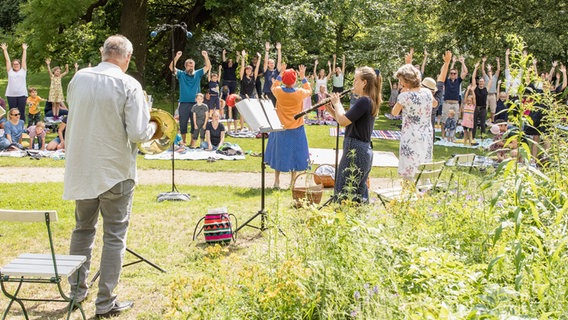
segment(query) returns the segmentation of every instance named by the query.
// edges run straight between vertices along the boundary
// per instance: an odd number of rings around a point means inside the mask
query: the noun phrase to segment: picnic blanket
[[[65,159],[65,152],[60,150],[55,151],[39,150],[35,150],[30,150],[0,151],[0,157],[14,157],[18,158],[25,157],[29,156],[35,159],[46,158],[51,158],[56,160]]]
[[[381,139],[392,140],[399,140],[401,135],[400,131],[388,130],[373,130],[372,135],[371,133],[371,138]],[[330,128],[330,136],[334,137],[337,136],[337,128]],[[340,136],[344,136],[345,132],[345,128],[341,128],[339,134]]]
[[[401,120],[402,118],[402,116],[401,115],[395,116],[390,113],[386,113],[384,114],[387,119],[394,120]]]
[[[335,150],[329,149],[309,148],[310,157],[310,161],[314,164],[326,164],[335,165]],[[398,158],[391,152],[377,151],[373,151],[373,161],[372,166],[379,167],[398,167]],[[341,159],[342,154],[343,150],[339,150],[339,159]]]
[[[227,132],[227,135],[234,138],[256,138],[256,137],[259,132],[259,131],[242,130],[240,131],[235,131]]]
[[[389,140],[400,140],[401,135],[400,131],[388,130],[373,130],[372,134],[372,138],[384,139]]]
[[[304,123],[307,125],[329,125],[336,126],[337,124],[337,122],[331,118],[332,119],[328,119],[321,121],[314,119],[308,119],[304,120]]]
[[[187,149],[187,148],[180,152],[174,152],[175,156],[175,160],[209,160],[212,158],[216,160],[245,160],[245,156],[241,151],[241,154],[229,155],[222,154],[215,151],[211,151],[200,149]],[[173,151],[169,150],[162,153],[150,155],[150,154],[145,155],[144,158],[150,160],[172,160],[172,152]]]
[[[456,139],[455,142],[450,142],[446,140],[439,140],[434,143],[434,145],[438,145],[452,147],[473,148],[480,148],[487,149],[494,141],[489,138],[488,138],[480,140],[480,139],[475,140],[477,144],[475,145],[469,145],[467,146],[463,144],[463,139]]]

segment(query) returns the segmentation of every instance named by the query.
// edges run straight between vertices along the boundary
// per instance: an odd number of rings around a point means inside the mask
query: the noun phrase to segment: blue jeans
[[[100,265],[100,274],[97,298],[95,302],[97,315],[106,313],[112,309],[117,297],[113,292],[118,283],[122,267],[124,254],[126,249],[126,238],[132,207],[133,194],[135,183],[130,179],[118,183],[111,188],[94,199],[76,200],[76,206],[75,213],[76,225],[71,237],[70,254],[87,256],[87,262],[78,270],[81,282],[77,284],[77,274],[75,273],[68,278],[72,292],[77,292],[77,301],[82,301],[87,295],[88,287],[87,280],[88,272],[91,263],[92,249],[94,244],[99,213],[103,216],[103,246]]]
[[[372,166],[373,153],[369,142],[365,142],[345,136],[343,144],[343,154],[339,164],[337,179],[334,189],[337,201],[343,199],[349,196],[353,196],[355,201],[362,202],[368,202],[368,188],[366,183]]]

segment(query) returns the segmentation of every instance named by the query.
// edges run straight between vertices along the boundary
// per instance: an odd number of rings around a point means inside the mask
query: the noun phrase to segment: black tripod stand
[[[156,37],[158,33],[169,28],[171,31],[170,37],[171,41],[172,75],[171,76],[171,101],[172,107],[171,112],[172,116],[175,112],[176,107],[175,94],[175,84],[176,68],[173,62],[175,58],[174,37],[174,32],[176,28],[178,28],[185,32],[187,38],[192,38],[192,33],[188,31],[186,23],[174,21],[174,24],[166,24],[158,25],[156,29],[150,33],[152,38]],[[160,193],[157,197],[157,202],[168,201],[189,201],[191,195],[179,192],[175,184],[175,147],[173,142],[171,147],[172,157],[171,161],[172,183],[172,191]]]
[[[154,268],[164,273],[166,272],[166,271],[154,263],[148,260],[139,254],[132,250],[128,248],[125,250],[135,256],[138,260],[128,263],[127,263],[122,266],[123,268],[132,265],[142,262],[144,262],[148,264]],[[100,270],[98,270],[95,274],[90,282],[89,287],[92,287],[100,275]]]
[[[248,226],[262,231],[266,230],[266,219],[267,213],[265,210],[265,171],[266,167],[265,160],[265,135],[269,132],[283,130],[282,126],[277,116],[273,106],[270,100],[254,99],[247,99],[236,104],[240,114],[245,117],[245,121],[252,127],[257,127],[261,134],[262,151],[261,164],[261,209],[254,215],[237,228],[236,231],[237,232],[244,227]],[[258,216],[262,217],[260,226],[249,225]],[[247,104],[252,102],[257,100],[263,113],[258,112],[258,106],[252,107]],[[278,227],[279,232],[285,235],[282,230]]]
[[[340,127],[339,122],[336,121],[336,131],[335,152],[335,162],[334,181],[336,182],[338,177],[338,173],[339,153],[339,145]],[[319,210],[320,210],[324,207],[330,204],[331,202],[336,200],[337,196],[334,187],[334,191],[332,196],[321,205],[318,209]]]
[[[265,170],[266,166],[265,161],[265,132],[261,132],[262,151],[261,154],[261,209],[254,215],[238,227],[236,230],[237,234],[243,227],[247,226],[263,231],[266,229],[265,223],[266,219],[265,202]],[[261,222],[260,226],[249,225],[257,216],[261,216]]]

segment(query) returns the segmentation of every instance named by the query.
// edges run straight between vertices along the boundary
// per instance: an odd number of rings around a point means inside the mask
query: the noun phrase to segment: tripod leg
[[[148,264],[154,268],[164,273],[166,272],[166,271],[154,263],[148,260],[139,254],[132,250],[126,247],[126,251],[130,253],[139,259],[133,262],[125,264],[121,267],[125,267],[128,266],[142,262],[144,262]],[[95,274],[91,280],[88,287],[92,287],[100,275],[100,270],[98,270]]]
[[[126,250],[128,252],[140,259],[139,261],[127,264],[126,263],[123,267],[136,263],[140,262],[144,262],[148,264],[154,268],[164,273],[166,272],[165,270],[158,266],[154,263],[148,260],[139,254],[132,250],[127,247]]]

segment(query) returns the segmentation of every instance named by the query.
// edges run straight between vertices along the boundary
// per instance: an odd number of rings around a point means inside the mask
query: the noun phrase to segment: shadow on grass
[[[260,188],[243,188],[238,190],[233,194],[236,196],[243,198],[260,197],[261,195],[262,189]],[[265,188],[265,196],[268,196],[278,192],[280,191],[272,188]]]

